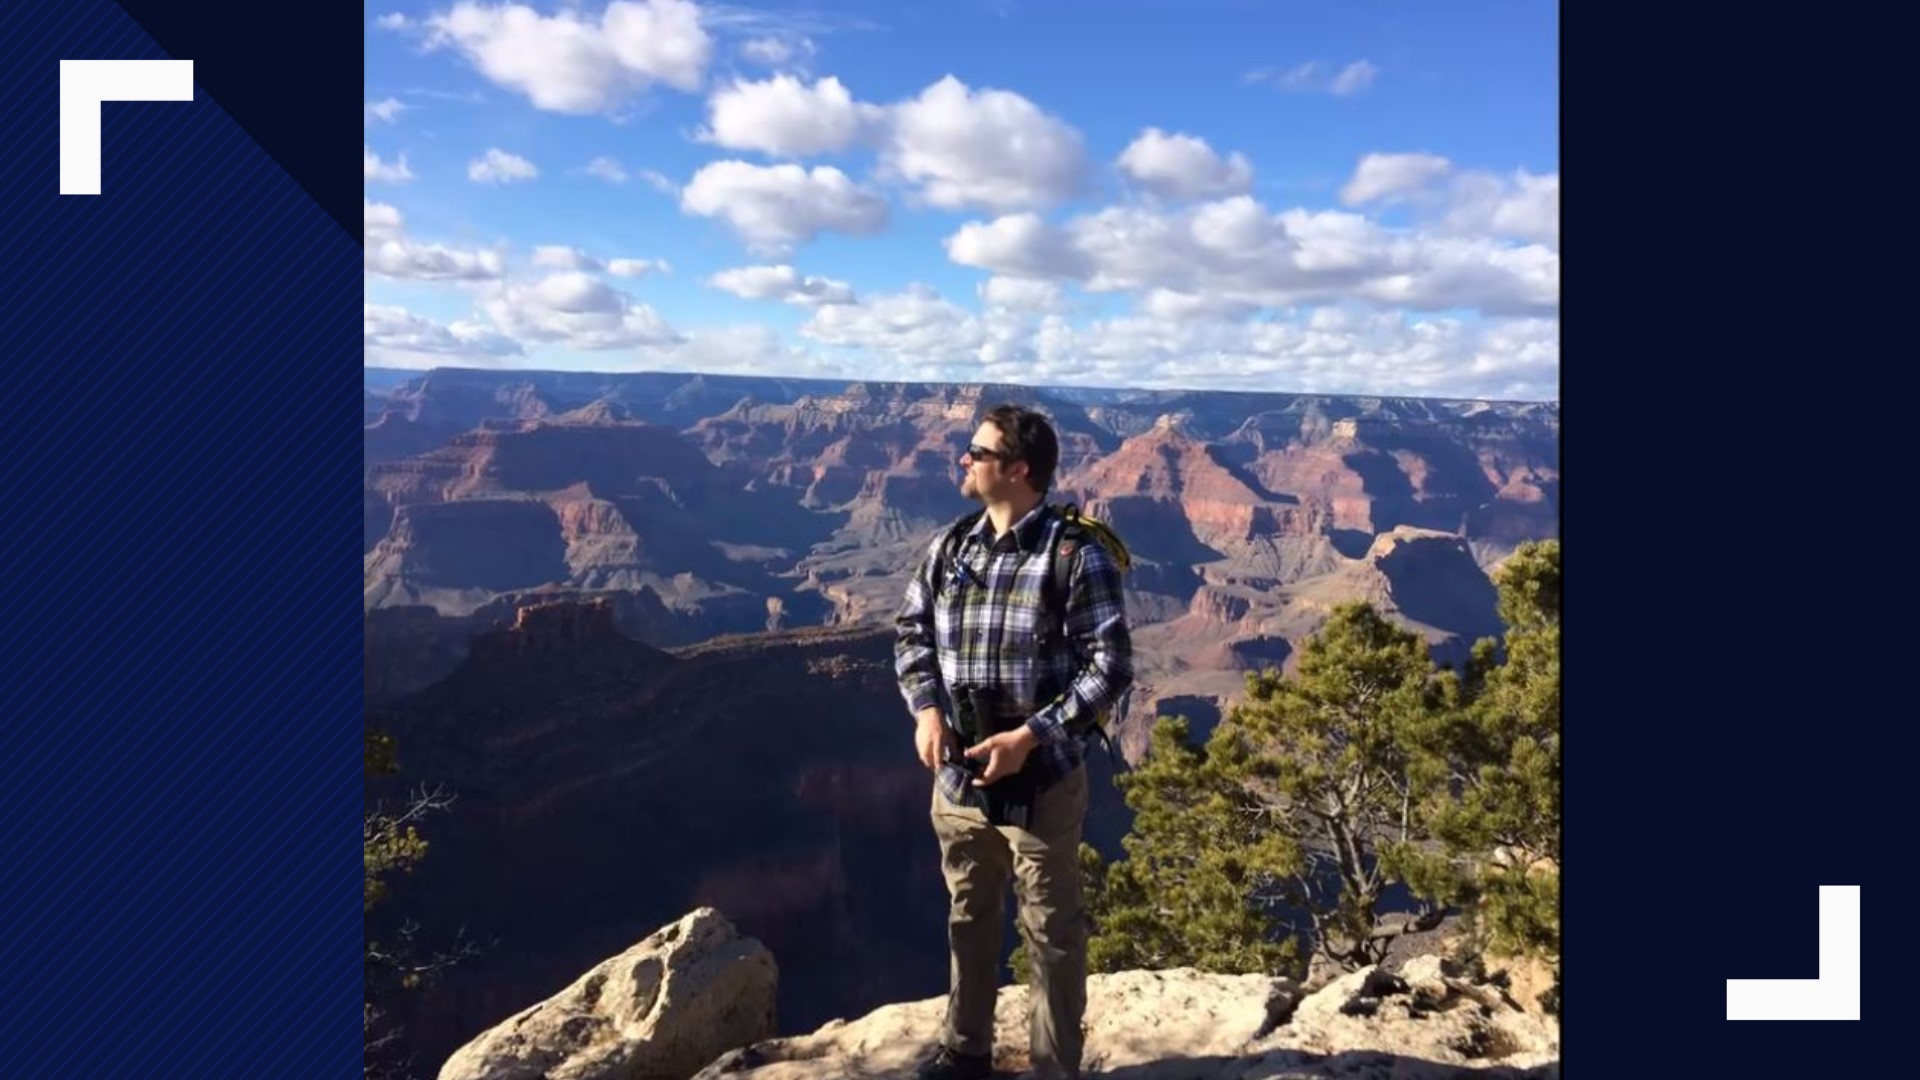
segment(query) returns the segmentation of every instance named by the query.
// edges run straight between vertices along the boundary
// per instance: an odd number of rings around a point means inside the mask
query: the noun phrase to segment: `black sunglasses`
[[[970,444],[965,451],[965,455],[975,460],[989,460],[1012,461],[1013,457],[1005,451],[993,449],[976,444]]]

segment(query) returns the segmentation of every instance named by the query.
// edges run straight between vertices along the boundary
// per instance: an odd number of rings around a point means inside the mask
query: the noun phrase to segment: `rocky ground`
[[[1406,959],[1396,972],[1371,967],[1344,974],[1312,992],[1284,978],[1218,975],[1183,969],[1092,975],[1086,1019],[1086,1074],[1120,1080],[1452,1080],[1559,1077],[1558,1022],[1499,986],[1473,981],[1435,954]],[[859,1018],[832,1021],[809,1035],[772,1038],[775,969],[769,954],[711,909],[700,909],[594,969],[559,994],[514,1016],[459,1051],[440,1072],[440,1080],[604,1080],[644,1078],[714,1080],[904,1080],[935,1046],[945,1002],[937,998],[885,1006]],[[999,993],[995,1067],[1011,1078],[1027,1068],[1028,989],[1008,986]]]

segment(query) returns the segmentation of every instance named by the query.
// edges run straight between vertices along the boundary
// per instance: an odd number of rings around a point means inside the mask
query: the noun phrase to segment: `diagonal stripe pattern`
[[[9,8],[9,35],[0,45],[0,140],[10,149],[0,293],[7,365],[0,417],[7,614],[0,672],[0,865],[0,944],[8,966],[0,1054],[12,1076],[344,1076],[352,1066],[359,933],[349,839],[359,804],[359,615],[349,574],[356,538],[359,248],[202,88],[187,102],[103,104],[101,196],[58,196],[58,59],[171,59],[114,3],[32,1]]]

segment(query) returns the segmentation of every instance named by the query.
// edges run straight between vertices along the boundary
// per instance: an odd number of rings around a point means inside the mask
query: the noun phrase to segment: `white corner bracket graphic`
[[[1810,980],[1727,980],[1727,1020],[1860,1020],[1861,1007],[1861,886],[1822,886],[1819,890],[1819,978]]]
[[[60,195],[98,195],[101,191],[101,103],[107,101],[191,101],[194,95],[193,72],[191,60],[60,60]]]

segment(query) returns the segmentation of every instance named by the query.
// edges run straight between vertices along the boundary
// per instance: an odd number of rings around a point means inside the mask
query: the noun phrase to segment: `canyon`
[[[391,914],[483,946],[403,1014],[409,1048],[428,1064],[684,911],[711,906],[767,946],[778,962],[782,1033],[940,993],[945,984],[944,895],[926,814],[929,788],[892,675],[892,618],[907,576],[935,531],[970,508],[958,493],[957,457],[987,409],[1010,400],[1046,410],[1061,430],[1062,458],[1054,496],[1114,524],[1134,555],[1127,586],[1136,649],[1137,687],[1114,732],[1124,756],[1137,761],[1156,716],[1185,714],[1203,737],[1255,669],[1287,666],[1335,603],[1366,598],[1451,661],[1500,628],[1489,572],[1521,542],[1558,535],[1558,404],[873,383],[695,375],[438,370],[422,374],[369,373],[365,393],[363,548],[367,722],[399,740],[401,773],[368,781],[368,799],[392,801],[425,784],[455,795],[451,810],[424,823],[430,855],[395,887]],[[1130,818],[1108,779],[1116,765],[1095,755],[1088,839],[1112,857]]]
[[[1055,419],[1063,456],[1052,496],[1113,523],[1135,555],[1127,596],[1149,698],[1187,696],[1221,702],[1235,693],[1248,666],[1285,663],[1293,648],[1341,598],[1367,597],[1422,634],[1443,658],[1460,658],[1475,638],[1499,632],[1487,572],[1520,542],[1557,535],[1558,403],[814,381],[701,375],[439,370],[404,379],[391,372],[370,373],[364,392],[363,586],[371,633],[409,654],[435,638],[453,643],[441,662],[395,684],[397,690],[446,673],[468,634],[510,621],[518,604],[574,598],[609,601],[623,634],[663,647],[722,635],[804,627],[882,626],[891,619],[907,576],[935,531],[970,508],[958,493],[957,460],[982,415],[1005,400],[1037,407]]]

